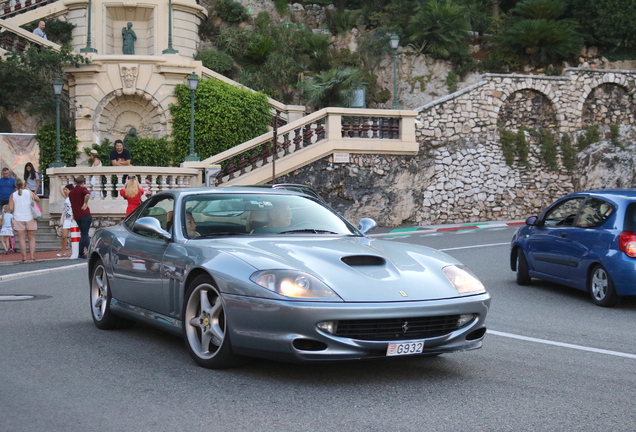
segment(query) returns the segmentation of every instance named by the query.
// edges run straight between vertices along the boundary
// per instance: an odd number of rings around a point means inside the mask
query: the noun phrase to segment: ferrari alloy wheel
[[[617,296],[611,277],[602,265],[595,265],[591,272],[588,283],[590,294],[594,303],[600,306],[609,307],[616,305],[619,299],[618,294]]]
[[[531,285],[531,278],[529,274],[528,262],[522,249],[518,247],[517,252],[517,263],[516,267],[517,271],[517,285]]]
[[[219,292],[208,276],[198,276],[190,285],[186,294],[183,311],[183,320],[184,336],[188,350],[196,363],[203,367],[215,369],[231,367],[235,364],[229,337],[224,304]]]
[[[94,323],[99,329],[112,329],[119,326],[121,319],[113,315],[110,309],[110,303],[111,297],[106,270],[101,260],[99,260],[95,263],[90,280],[90,295],[91,311]]]

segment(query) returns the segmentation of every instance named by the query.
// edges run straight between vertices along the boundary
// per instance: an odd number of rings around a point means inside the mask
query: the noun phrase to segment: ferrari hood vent
[[[385,259],[381,257],[377,256],[369,255],[353,255],[351,256],[346,256],[341,258],[341,261],[348,265],[353,267],[366,266],[381,266],[385,265]]]

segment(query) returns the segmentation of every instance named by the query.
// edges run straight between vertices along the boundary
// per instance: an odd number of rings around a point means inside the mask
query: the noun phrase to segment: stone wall
[[[418,225],[524,219],[539,212],[558,197],[574,191],[595,188],[636,187],[636,171],[634,113],[636,109],[635,98],[634,71],[600,71],[569,69],[563,77],[486,74],[481,82],[419,108],[415,133],[421,149],[416,156],[393,156],[360,154],[350,155],[350,163],[334,163],[332,157],[325,158],[278,179],[282,182],[297,182],[312,185],[330,205],[350,220],[356,221],[363,217],[373,217],[381,226]],[[610,138],[609,124],[620,124],[621,142],[602,141],[577,154],[577,166],[571,173],[564,169],[558,154],[558,169],[552,172],[542,160],[540,147],[528,133],[529,150],[528,165],[507,166],[499,141],[499,127],[514,130],[521,128],[548,128],[556,134],[568,133],[575,144],[582,127],[589,124],[599,124],[604,137]]]

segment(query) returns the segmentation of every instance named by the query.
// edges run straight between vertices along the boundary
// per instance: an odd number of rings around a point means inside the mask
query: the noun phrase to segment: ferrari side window
[[[587,228],[600,226],[614,211],[614,206],[606,201],[596,198],[589,198],[585,204],[575,226]]]
[[[550,209],[549,209],[544,218],[544,226],[549,227],[569,227],[574,225],[579,210],[585,198],[583,197],[577,197],[559,203]]]
[[[138,218],[147,217],[152,217],[158,220],[163,230],[170,231],[174,206],[174,199],[171,197],[165,197],[150,203],[138,214]],[[141,235],[155,237],[148,233],[137,230],[133,228],[134,232]]]

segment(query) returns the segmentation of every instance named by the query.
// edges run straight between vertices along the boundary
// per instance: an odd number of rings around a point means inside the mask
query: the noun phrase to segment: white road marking
[[[66,266],[38,270],[9,274],[0,276],[0,282],[8,281],[10,280],[17,279],[29,276],[33,276],[59,271],[66,271],[87,266],[86,262],[78,264],[74,264]]]
[[[437,249],[440,251],[446,251],[455,250],[468,249],[484,247],[500,246],[505,245],[509,245],[510,243],[508,242],[506,243],[486,244],[479,245],[465,246],[461,247],[451,248]]]
[[[530,337],[492,330],[487,330],[487,334],[492,334],[498,336],[521,340],[526,341],[567,348],[596,353],[628,358],[632,359],[636,359],[636,354],[632,354],[596,348],[579,345],[557,342],[549,340]]]

